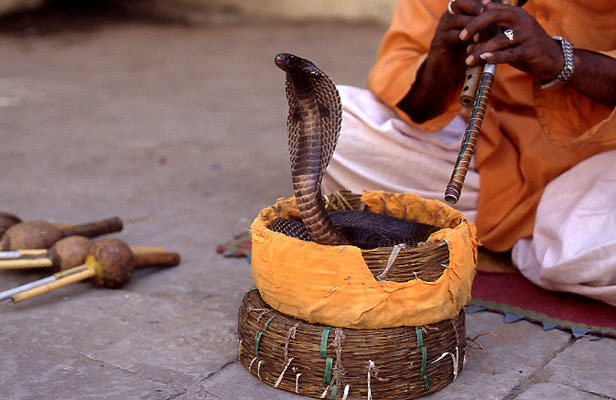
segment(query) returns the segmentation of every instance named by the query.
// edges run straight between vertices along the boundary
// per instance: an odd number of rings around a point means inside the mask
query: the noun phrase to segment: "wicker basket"
[[[463,306],[469,297],[476,261],[475,227],[459,213],[442,203],[424,200],[415,195],[368,192],[361,195],[344,192],[326,199],[328,209],[360,209],[411,218],[418,215],[442,229],[413,249],[398,246],[365,250],[340,246],[326,246],[304,242],[267,230],[266,225],[273,217],[298,218],[292,199],[280,199],[275,205],[262,211],[253,223],[253,277],[258,288],[246,293],[239,314],[239,360],[252,373],[271,386],[311,397],[334,399],[411,399],[442,389],[455,379],[462,370],[465,351],[465,323]]]
[[[456,317],[420,327],[405,327],[378,329],[347,329],[307,323],[275,311],[264,302],[257,289],[253,289],[246,293],[239,312],[239,359],[246,369],[271,386],[311,397],[333,399],[356,399],[360,398],[391,399],[410,399],[434,392],[446,386],[456,378],[463,368],[465,351],[465,328],[463,311]]]
[[[422,199],[415,195],[378,192],[367,192],[362,195],[345,192],[326,197],[328,210],[352,209],[377,212],[400,217],[411,213],[424,219],[417,222],[430,223],[441,228],[425,242],[411,248],[395,246],[363,250],[353,246],[325,246],[286,237],[282,234],[270,231],[264,226],[275,217],[294,218],[296,210],[292,199],[281,199],[274,205],[262,211],[253,223],[253,278],[266,302],[282,313],[313,323],[360,329],[373,329],[430,324],[456,316],[469,299],[476,260],[476,242],[473,225],[461,214],[443,203]]]

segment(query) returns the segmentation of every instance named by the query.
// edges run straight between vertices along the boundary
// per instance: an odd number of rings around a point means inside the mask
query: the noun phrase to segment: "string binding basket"
[[[238,327],[239,337],[239,360],[246,369],[268,385],[310,397],[332,399],[411,399],[440,390],[456,379],[463,369],[465,356],[465,320],[463,310],[454,318],[418,327],[404,327],[377,329],[357,329],[339,328],[305,322],[278,312],[265,303],[256,288],[246,292],[239,311]]]

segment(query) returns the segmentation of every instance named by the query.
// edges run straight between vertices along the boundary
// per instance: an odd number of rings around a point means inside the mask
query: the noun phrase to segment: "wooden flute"
[[[467,70],[465,81],[460,97],[460,103],[464,106],[469,108],[472,104],[472,109],[465,134],[462,140],[461,147],[449,182],[445,191],[445,201],[451,204],[456,204],[460,197],[464,181],[468,171],[473,154],[474,154],[479,133],[485,114],[496,70],[496,64],[487,64],[473,67]],[[518,0],[501,0],[500,3],[514,6],[518,6]],[[526,1],[521,1],[522,5]]]

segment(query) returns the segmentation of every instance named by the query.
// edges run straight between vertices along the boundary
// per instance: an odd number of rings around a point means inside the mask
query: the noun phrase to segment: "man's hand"
[[[509,64],[518,69],[527,73],[537,80],[542,82],[549,81],[556,77],[562,68],[564,63],[563,53],[560,45],[551,38],[533,17],[522,8],[491,2],[486,4],[481,14],[470,20],[461,32],[459,39],[470,43],[467,49],[468,55],[465,63],[471,67],[484,61],[493,64]],[[511,29],[513,33],[513,40],[509,39],[504,33],[499,33],[484,40],[480,38],[484,35],[475,36],[478,34],[496,26]]]
[[[443,99],[457,89],[459,83],[463,82],[466,69],[464,61],[467,57],[467,48],[468,44],[460,39],[460,33],[476,17],[482,12],[485,2],[490,0],[457,0],[452,4],[453,15],[446,11],[441,17],[435,33],[425,62],[418,74],[416,81],[410,91],[397,106],[407,113],[415,122],[423,122],[432,118],[442,112],[445,106]]]
[[[550,37],[534,18],[521,8],[490,2],[485,4],[482,13],[470,19],[460,33],[460,40],[470,43],[467,48],[468,56],[465,61],[470,67],[483,61],[494,64],[508,64],[530,75],[539,82],[548,82],[555,78],[563,68],[564,62],[563,50],[560,45]],[[612,108],[616,107],[616,59],[587,50],[574,49],[574,72],[568,81],[568,86],[593,100]],[[513,43],[501,32],[483,41],[481,33],[496,26],[511,29],[513,33]],[[456,0],[454,4],[465,4]]]
[[[463,61],[466,57],[466,46],[460,38],[460,34],[465,27],[477,16],[482,12],[484,5],[480,0],[456,0],[452,5],[453,15],[446,11],[442,16],[431,43],[428,59],[440,63],[444,62],[448,64],[452,67],[463,67]]]

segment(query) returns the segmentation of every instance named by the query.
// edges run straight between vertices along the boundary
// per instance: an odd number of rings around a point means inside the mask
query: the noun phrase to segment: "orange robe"
[[[480,174],[480,191],[477,220],[479,239],[489,250],[506,251],[520,238],[530,236],[533,228],[536,209],[546,184],[581,161],[595,154],[616,148],[616,111],[593,101],[567,87],[545,90],[527,74],[507,65],[499,65],[475,155],[476,166]],[[448,0],[399,0],[392,23],[381,44],[376,63],[368,77],[368,88],[382,101],[393,108],[408,93],[425,58],[440,18],[447,8]],[[544,28],[549,35],[559,35],[571,41],[575,47],[600,52],[616,58],[616,2],[612,0],[532,0],[523,6]],[[401,117],[411,124],[428,131],[440,130],[453,118],[461,113],[466,114],[456,98],[447,99],[448,107],[442,114],[422,124],[415,124],[400,110],[396,108]]]

